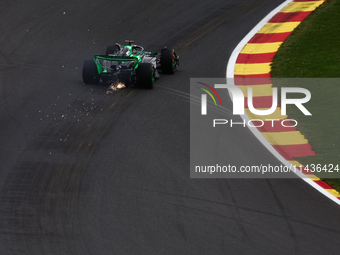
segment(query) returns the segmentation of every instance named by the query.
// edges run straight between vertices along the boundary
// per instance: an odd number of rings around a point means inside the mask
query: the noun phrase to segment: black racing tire
[[[144,88],[151,89],[154,87],[155,75],[155,70],[152,64],[150,63],[139,63],[139,65],[136,71],[137,77],[137,85],[140,87]]]
[[[120,51],[120,47],[117,45],[112,45],[108,46],[106,50],[106,54],[104,55],[109,56],[109,54],[114,54]]]
[[[97,66],[94,60],[92,59],[88,59],[86,60],[85,60],[83,65],[82,74],[83,82],[86,84],[99,84],[100,78],[100,76],[98,72]]]
[[[166,74],[174,74],[175,72],[176,67],[177,57],[176,53],[174,49],[162,49],[161,54],[161,62],[160,60],[161,68],[162,72]]]

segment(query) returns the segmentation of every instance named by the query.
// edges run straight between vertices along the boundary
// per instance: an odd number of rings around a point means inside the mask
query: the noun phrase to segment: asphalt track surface
[[[228,59],[233,49],[249,30],[269,12],[282,2],[270,0],[246,1],[120,1],[24,1],[7,1],[0,11],[0,135],[0,203],[0,248],[1,254],[335,254],[339,251],[340,224],[339,207],[300,180],[232,179],[189,179],[189,77],[224,77]],[[83,60],[105,51],[106,45],[132,38],[147,49],[158,50],[165,45],[176,48],[181,57],[180,67],[175,75],[162,76],[153,90],[130,88],[107,94],[107,86],[82,85],[81,72]],[[248,129],[230,129],[230,150],[228,155],[234,164],[280,164],[253,136]]]

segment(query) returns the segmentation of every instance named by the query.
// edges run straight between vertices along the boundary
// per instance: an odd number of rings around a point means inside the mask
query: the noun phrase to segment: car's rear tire
[[[136,71],[137,73],[137,85],[144,88],[151,89],[154,87],[155,75],[155,70],[152,64],[150,63],[139,63],[139,65]]]
[[[109,46],[108,46],[106,50],[106,54],[104,55],[109,56],[110,54],[114,54],[120,51],[120,47],[117,45],[111,45]]]
[[[82,72],[83,82],[86,84],[98,84],[100,80],[100,76],[98,72],[97,66],[94,60],[92,59],[88,59],[84,61]]]
[[[161,54],[161,59],[160,64],[161,62],[161,69],[163,73],[170,74],[174,74],[176,68],[178,63],[177,62],[177,55],[174,49],[162,49]]]

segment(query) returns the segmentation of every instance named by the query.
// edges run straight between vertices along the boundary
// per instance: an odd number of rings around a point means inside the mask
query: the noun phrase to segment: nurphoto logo
[[[215,84],[215,88],[205,83],[197,82],[207,87],[205,88],[196,87],[207,93],[201,95],[201,115],[207,115],[207,94],[211,97],[217,107],[217,104],[214,95],[219,99],[221,107],[223,105],[219,95],[215,89],[227,89],[232,98],[233,104],[233,115],[245,115],[245,98],[241,89],[235,85],[221,84]],[[310,91],[304,88],[296,87],[281,87],[281,115],[286,115],[287,104],[295,105],[304,115],[312,116],[312,115],[303,104],[307,103],[311,99],[311,95]],[[275,87],[272,88],[272,106],[268,109],[255,109],[253,102],[253,92],[251,87],[247,87],[247,103],[249,111],[255,115],[264,116],[272,114],[276,111],[278,103],[278,89]],[[224,119],[214,119],[213,126],[230,123],[231,127],[236,124],[242,124],[246,126],[245,119],[242,123]],[[275,121],[279,121],[283,127],[290,127],[293,125],[285,125],[286,121],[296,122],[293,126],[297,126],[297,121],[293,119],[265,119],[265,121],[271,121],[273,127]],[[247,122],[249,127],[260,127],[264,125],[264,120],[262,119],[252,119]],[[301,98],[287,98],[287,93],[298,93],[304,96]],[[208,90],[209,88],[213,93],[213,94]]]

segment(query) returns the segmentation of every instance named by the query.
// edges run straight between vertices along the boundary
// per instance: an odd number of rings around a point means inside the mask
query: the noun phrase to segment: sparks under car
[[[173,74],[178,66],[179,64],[179,58],[174,49],[163,48],[160,53],[156,52],[146,52],[142,46],[133,44],[135,41],[127,40],[127,45],[123,47],[117,43],[114,45],[108,46],[105,55],[95,55],[93,59],[84,60],[84,63],[82,72],[83,82],[89,84],[97,84],[102,83],[109,84],[117,82],[121,82],[127,85],[137,85],[144,88],[153,88],[155,79],[159,79],[159,70],[166,74]]]

